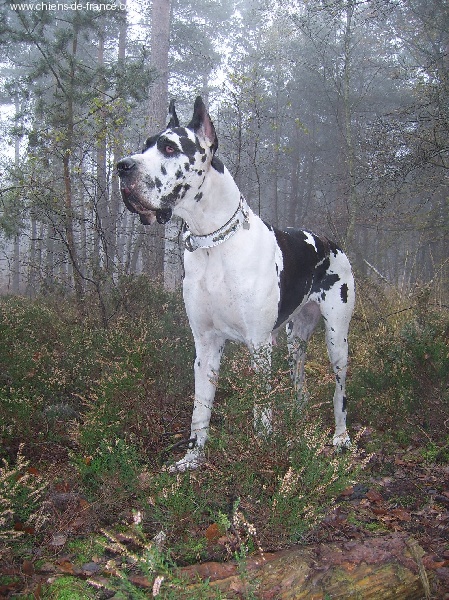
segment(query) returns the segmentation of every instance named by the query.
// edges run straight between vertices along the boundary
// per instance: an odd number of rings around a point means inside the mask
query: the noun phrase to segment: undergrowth
[[[250,360],[246,349],[230,344],[224,358],[211,425],[206,468],[190,473],[171,475],[164,466],[182,456],[182,440],[188,437],[192,405],[194,347],[181,299],[140,278],[121,283],[121,306],[105,330],[92,319],[80,321],[70,306],[6,297],[0,303],[0,458],[3,462],[0,496],[0,535],[7,536],[12,554],[18,542],[12,532],[16,523],[31,524],[59,489],[72,490],[89,506],[92,529],[102,528],[110,542],[121,528],[131,526],[136,536],[133,561],[127,557],[111,571],[116,591],[132,597],[145,597],[133,581],[134,574],[152,580],[163,576],[161,597],[181,597],[173,565],[186,565],[200,560],[239,558],[301,542],[347,486],[358,477],[369,457],[360,450],[356,434],[351,451],[337,456],[331,447],[333,376],[326,357],[323,332],[318,331],[310,343],[307,370],[308,407],[301,410],[292,393],[283,340],[274,352],[270,390],[249,368]],[[426,460],[447,461],[448,423],[449,321],[443,310],[405,309],[389,296],[384,315],[362,290],[352,327],[348,399],[349,419],[361,435],[365,426],[404,441],[421,432]],[[253,405],[274,407],[274,429],[270,436],[255,436],[253,429]],[[31,531],[37,545],[50,536],[60,525],[50,519]],[[49,592],[49,597],[62,598],[62,592]],[[119,554],[130,550],[115,546]],[[77,592],[83,598],[85,586]]]

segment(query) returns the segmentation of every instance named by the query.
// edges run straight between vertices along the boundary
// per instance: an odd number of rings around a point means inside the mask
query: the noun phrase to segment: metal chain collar
[[[200,248],[210,248],[218,245],[229,239],[243,226],[244,229],[249,229],[249,208],[242,194],[241,193],[239,205],[236,211],[226,224],[210,234],[204,235],[193,235],[188,228],[187,224],[184,224],[183,235],[183,239],[185,247],[188,251],[192,252]]]

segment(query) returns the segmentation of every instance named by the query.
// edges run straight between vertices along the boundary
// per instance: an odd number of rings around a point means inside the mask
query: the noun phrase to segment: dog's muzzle
[[[119,176],[119,177],[123,177],[127,175],[136,167],[136,163],[132,158],[128,157],[121,160],[117,163],[117,169]]]
[[[124,203],[130,212],[139,214],[141,222],[145,225],[151,225],[156,219],[159,224],[165,224],[171,219],[172,213],[172,208],[152,210],[146,207],[134,192],[135,184],[129,183],[129,178],[133,173],[137,164],[130,156],[121,160],[117,164],[117,170],[121,183],[120,189]]]

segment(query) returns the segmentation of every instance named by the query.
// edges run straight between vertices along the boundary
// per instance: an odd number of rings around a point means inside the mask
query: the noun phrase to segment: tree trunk
[[[78,308],[81,314],[84,314],[84,300],[83,277],[81,272],[74,232],[73,219],[73,207],[72,186],[71,169],[70,165],[73,148],[74,122],[75,77],[75,61],[77,52],[78,32],[74,25],[70,71],[70,82],[67,100],[67,136],[63,159],[63,168],[65,215],[65,221],[64,225],[65,231],[65,242],[73,272],[75,292]]]
[[[95,258],[94,266],[97,271],[93,278],[97,278],[101,268],[103,257],[103,268],[106,273],[111,273],[115,257],[114,240],[114,234],[111,228],[111,222],[109,216],[109,206],[106,157],[107,152],[106,143],[106,132],[100,127],[97,134],[96,147],[96,232],[99,254]],[[104,34],[100,30],[98,38],[98,45],[97,64],[99,68],[104,68],[104,53],[105,47]],[[98,85],[99,96],[101,104],[105,102],[105,85],[104,77],[101,78]],[[103,107],[99,111],[102,119],[106,120]]]
[[[115,224],[115,251],[117,264],[122,266],[122,271],[125,260],[124,251],[126,241],[125,238],[128,212],[127,210],[122,220],[120,220],[120,209],[123,205],[122,203],[118,176],[115,172],[112,177],[111,186],[110,213],[112,222]],[[126,57],[127,21],[125,17],[120,23],[118,45],[118,63],[119,67],[124,65]],[[115,133],[114,137],[113,158],[113,164],[116,165],[119,160],[124,156],[123,145],[123,127],[120,127]],[[121,229],[116,228],[119,221],[121,222]],[[127,0],[122,0],[122,5],[126,6]]]
[[[171,5],[171,0],[153,0],[151,22],[151,40],[150,44],[151,54],[151,66],[154,70],[156,79],[150,90],[148,124],[148,133],[153,134],[163,129],[166,123],[168,103],[168,63]],[[146,229],[147,234],[142,257],[144,271],[154,278],[163,277],[164,271],[164,261],[165,253],[171,249],[165,249],[164,228],[156,225]]]
[[[154,133],[160,130],[164,127],[167,117],[168,97],[168,62],[169,46],[170,24],[171,0],[153,0],[151,23],[151,40],[150,44],[151,58],[151,66],[155,71],[156,79],[150,90],[148,125],[149,133]]]
[[[181,569],[179,574],[193,582],[184,588],[186,594],[180,593],[179,598],[190,598],[200,586],[197,579],[210,581],[210,595],[201,597],[215,598],[217,593],[225,594],[226,598],[256,597],[260,600],[312,600],[362,598],[366,600],[420,600],[430,597],[429,583],[422,561],[423,551],[415,542],[399,534],[359,541],[321,545],[310,548],[299,548],[247,559],[240,563],[207,563]]]
[[[38,277],[41,267],[38,261],[37,240],[37,223],[34,211],[31,211],[30,217],[31,219],[31,230],[29,252],[29,260],[27,276],[26,289],[27,297],[34,298],[37,292],[38,281]],[[40,239],[38,243],[42,243]]]
[[[344,123],[344,133],[346,149],[346,165],[348,181],[348,197],[347,201],[348,209],[348,223],[344,243],[346,250],[350,247],[353,241],[355,225],[358,211],[358,203],[355,176],[355,153],[352,128],[352,110],[350,93],[352,72],[352,51],[351,47],[352,39],[352,23],[354,12],[354,0],[350,0],[346,8],[346,18],[344,36],[344,50],[343,91]]]
[[[20,290],[20,226],[18,223],[18,229],[17,233],[14,238],[14,243],[13,268],[12,289],[13,293],[18,294]],[[19,170],[20,156],[20,138],[18,135],[15,139],[15,168]],[[15,99],[15,112],[17,116],[20,109],[19,101],[17,97]]]
[[[11,286],[13,294],[19,294],[20,290],[20,234],[16,234],[14,238],[13,250],[12,277],[12,286]]]

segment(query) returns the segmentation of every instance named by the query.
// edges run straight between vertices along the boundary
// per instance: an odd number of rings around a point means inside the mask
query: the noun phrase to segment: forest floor
[[[449,463],[436,461],[438,456],[423,456],[422,444],[418,443],[405,449],[389,444],[373,453],[370,462],[363,472],[358,482],[344,490],[318,525],[307,532],[302,542],[303,546],[332,543],[341,544],[343,549],[354,543],[372,538],[394,534],[404,535],[415,540],[425,552],[422,561],[431,582],[431,599],[449,600]],[[107,591],[107,582],[122,558],[123,551],[119,546],[132,548],[135,541],[132,524],[128,528],[121,526],[106,550],[96,543],[97,537],[103,535],[104,530],[98,527],[102,515],[95,513],[95,507],[80,496],[72,472],[64,482],[61,469],[56,483],[50,488],[49,501],[58,520],[47,538],[40,541],[39,548],[34,549],[35,560],[20,560],[20,555],[6,554],[0,564],[0,598],[49,598],[62,599],[126,597],[133,598],[133,594],[126,596],[115,595],[114,591]],[[217,544],[224,543],[214,538],[209,529],[203,532],[209,541],[210,555],[203,554],[202,562],[217,559]],[[141,576],[129,577],[132,583],[152,597],[152,580]],[[97,581],[99,587],[104,584],[105,590],[87,595],[84,587],[78,588],[77,581],[84,586],[86,580]],[[367,429],[359,442],[368,446],[377,434],[375,430]],[[58,580],[66,586],[48,596],[45,591],[48,584]],[[33,544],[33,530],[24,530],[24,544]],[[278,550],[275,545],[264,549],[271,552]],[[220,578],[220,566],[214,565]],[[273,543],[277,536],[273,531]]]
[[[254,436],[252,420],[254,402],[267,397],[266,384],[251,373],[246,351],[231,347],[224,358],[211,425],[206,466],[192,473],[173,475],[165,471],[164,464],[181,458],[191,416],[193,346],[181,301],[140,281],[127,294],[128,301],[107,329],[79,318],[71,306],[11,298],[0,303],[0,598],[29,600],[138,600],[157,596],[165,600],[179,600],[185,583],[178,570],[214,561],[215,569],[225,573],[230,560],[244,568],[246,560],[261,553],[336,544],[344,551],[368,540],[398,536],[416,542],[423,549],[422,564],[432,586],[425,599],[449,600],[449,318],[446,310],[423,314],[384,299],[361,302],[352,328],[349,385],[349,430],[354,442],[351,451],[337,456],[329,442],[333,425],[331,401],[335,380],[327,362],[323,332],[317,332],[308,347],[307,379],[310,402],[304,411],[293,396],[283,350],[278,345],[279,363],[273,360],[272,391],[275,404],[273,435],[264,441]],[[188,597],[193,600],[211,598],[207,588]]]

